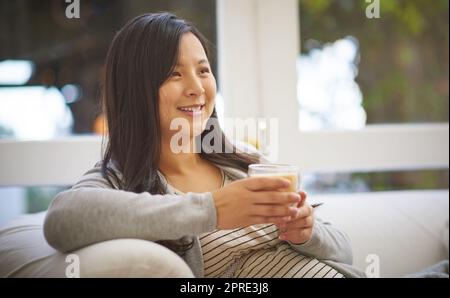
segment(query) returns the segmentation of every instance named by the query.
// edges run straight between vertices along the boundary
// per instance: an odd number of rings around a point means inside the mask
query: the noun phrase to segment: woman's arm
[[[146,192],[140,194],[112,189],[108,182],[101,176],[100,167],[96,166],[84,175],[81,180],[70,189],[59,193],[53,200],[47,212],[44,224],[44,234],[48,244],[61,251],[71,251],[95,243],[107,240],[122,238],[135,238],[153,241],[178,239],[186,235],[196,235],[213,230],[216,226],[216,210],[211,193],[189,193],[183,196],[173,195],[152,195]]]
[[[353,262],[353,255],[350,241],[348,237],[344,232],[328,223],[324,222],[318,218],[316,218],[313,228],[311,239],[306,243],[298,245],[289,242],[292,247],[301,253],[310,256],[323,260],[329,260],[341,263],[345,263],[351,265]]]
[[[99,166],[88,172],[72,189],[62,192],[55,197],[48,211],[44,224],[44,234],[49,244],[61,251],[73,250],[93,243],[120,238],[135,238],[153,241],[178,239],[186,235],[196,235],[216,229],[228,229],[269,222],[276,223],[286,216],[293,216],[297,210],[288,207],[292,204],[298,203],[300,199],[299,194],[278,192],[277,189],[289,187],[289,180],[273,177],[254,177],[236,181],[211,193],[188,193],[182,196],[176,195],[152,195],[147,192],[137,193],[112,189],[101,175]]]

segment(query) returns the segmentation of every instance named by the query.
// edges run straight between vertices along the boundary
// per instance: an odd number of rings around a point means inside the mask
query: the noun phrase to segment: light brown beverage
[[[280,189],[280,191],[291,192],[298,192],[300,183],[299,179],[298,168],[297,166],[280,164],[250,164],[248,173],[249,177],[262,176],[279,177],[287,179],[291,182],[290,187],[284,189]]]

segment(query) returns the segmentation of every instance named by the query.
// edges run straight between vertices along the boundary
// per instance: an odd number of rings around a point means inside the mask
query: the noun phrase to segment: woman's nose
[[[205,90],[200,79],[196,78],[192,78],[186,87],[186,95],[189,97],[196,97],[201,95],[206,92],[205,91]]]

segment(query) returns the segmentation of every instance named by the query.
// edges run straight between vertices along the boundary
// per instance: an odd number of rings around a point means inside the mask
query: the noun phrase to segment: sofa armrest
[[[60,253],[48,245],[44,237],[42,227],[43,219],[45,214],[40,213],[20,216],[0,229],[0,277],[67,277],[66,270],[78,268],[75,262],[79,262],[79,277],[194,277],[193,273],[181,257],[163,246],[152,242],[138,239],[118,239],[97,243],[69,253]]]
[[[172,278],[189,277],[194,277],[193,273],[183,259],[172,251],[163,246],[153,242],[136,239],[117,239],[94,244],[73,252],[73,253],[79,257],[80,265],[80,277],[168,277]]]

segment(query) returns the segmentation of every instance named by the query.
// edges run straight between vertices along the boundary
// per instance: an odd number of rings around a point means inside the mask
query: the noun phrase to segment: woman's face
[[[215,103],[216,89],[216,83],[210,67],[208,59],[202,45],[196,36],[191,33],[184,33],[180,41],[178,62],[170,77],[162,85],[159,90],[159,107],[161,131],[163,136],[168,137],[174,134],[179,130],[170,130],[171,121],[178,119],[185,119],[184,123],[189,123],[189,136],[192,137],[199,135],[204,130],[206,123],[213,111]]]

